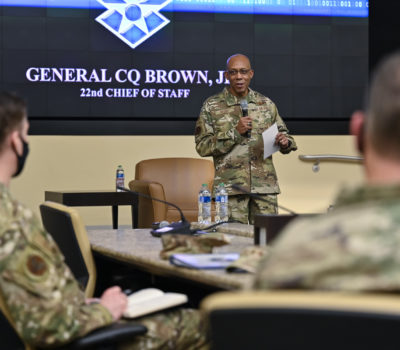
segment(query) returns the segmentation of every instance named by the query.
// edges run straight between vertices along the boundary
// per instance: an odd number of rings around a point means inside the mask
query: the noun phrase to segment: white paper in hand
[[[264,159],[268,158],[268,157],[279,150],[279,146],[275,144],[275,140],[276,136],[278,133],[278,128],[276,123],[273,124],[273,125],[262,133],[264,145]]]

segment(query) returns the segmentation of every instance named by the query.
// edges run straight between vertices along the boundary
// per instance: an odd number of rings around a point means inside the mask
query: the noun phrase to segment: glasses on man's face
[[[246,75],[252,70],[250,69],[242,69],[238,70],[228,70],[227,72],[229,76],[234,77],[232,76],[236,76],[240,73],[242,75]]]

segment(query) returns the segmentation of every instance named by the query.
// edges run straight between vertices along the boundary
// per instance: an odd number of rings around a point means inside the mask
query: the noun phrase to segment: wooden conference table
[[[159,256],[162,246],[161,239],[154,237],[150,234],[150,229],[138,229],[122,228],[115,230],[111,229],[95,228],[88,227],[88,233],[91,244],[92,250],[96,253],[119,262],[127,263],[133,267],[158,276],[176,278],[219,289],[228,290],[240,289],[249,285],[252,279],[252,275],[247,273],[229,273],[224,270],[198,270],[174,266],[167,260],[162,260]],[[237,230],[237,224],[232,231],[243,231],[243,236],[227,234],[232,239],[229,245],[214,248],[213,252],[218,253],[236,252],[240,253],[244,248],[253,244],[253,238],[243,237],[253,230],[253,226],[243,225],[243,230]]]

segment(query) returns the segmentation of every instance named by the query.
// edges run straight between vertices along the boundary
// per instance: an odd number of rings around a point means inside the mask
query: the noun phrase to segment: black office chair
[[[323,292],[301,291],[268,291],[264,292],[225,292],[212,295],[203,300],[201,308],[208,314],[212,347],[213,350],[238,350],[249,349],[288,350],[293,349],[304,350],[356,350],[379,349],[391,350],[400,348],[400,297],[389,295],[350,294]]]
[[[255,245],[263,245],[267,244],[270,245],[273,240],[282,232],[286,225],[290,223],[294,219],[300,218],[304,218],[313,217],[319,214],[260,214],[255,215],[254,220],[254,241]]]

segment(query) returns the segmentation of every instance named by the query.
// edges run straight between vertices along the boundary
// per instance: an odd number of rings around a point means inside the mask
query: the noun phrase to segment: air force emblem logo
[[[170,21],[158,12],[173,0],[96,0],[108,9],[95,19],[133,49],[135,48],[168,24]]]

